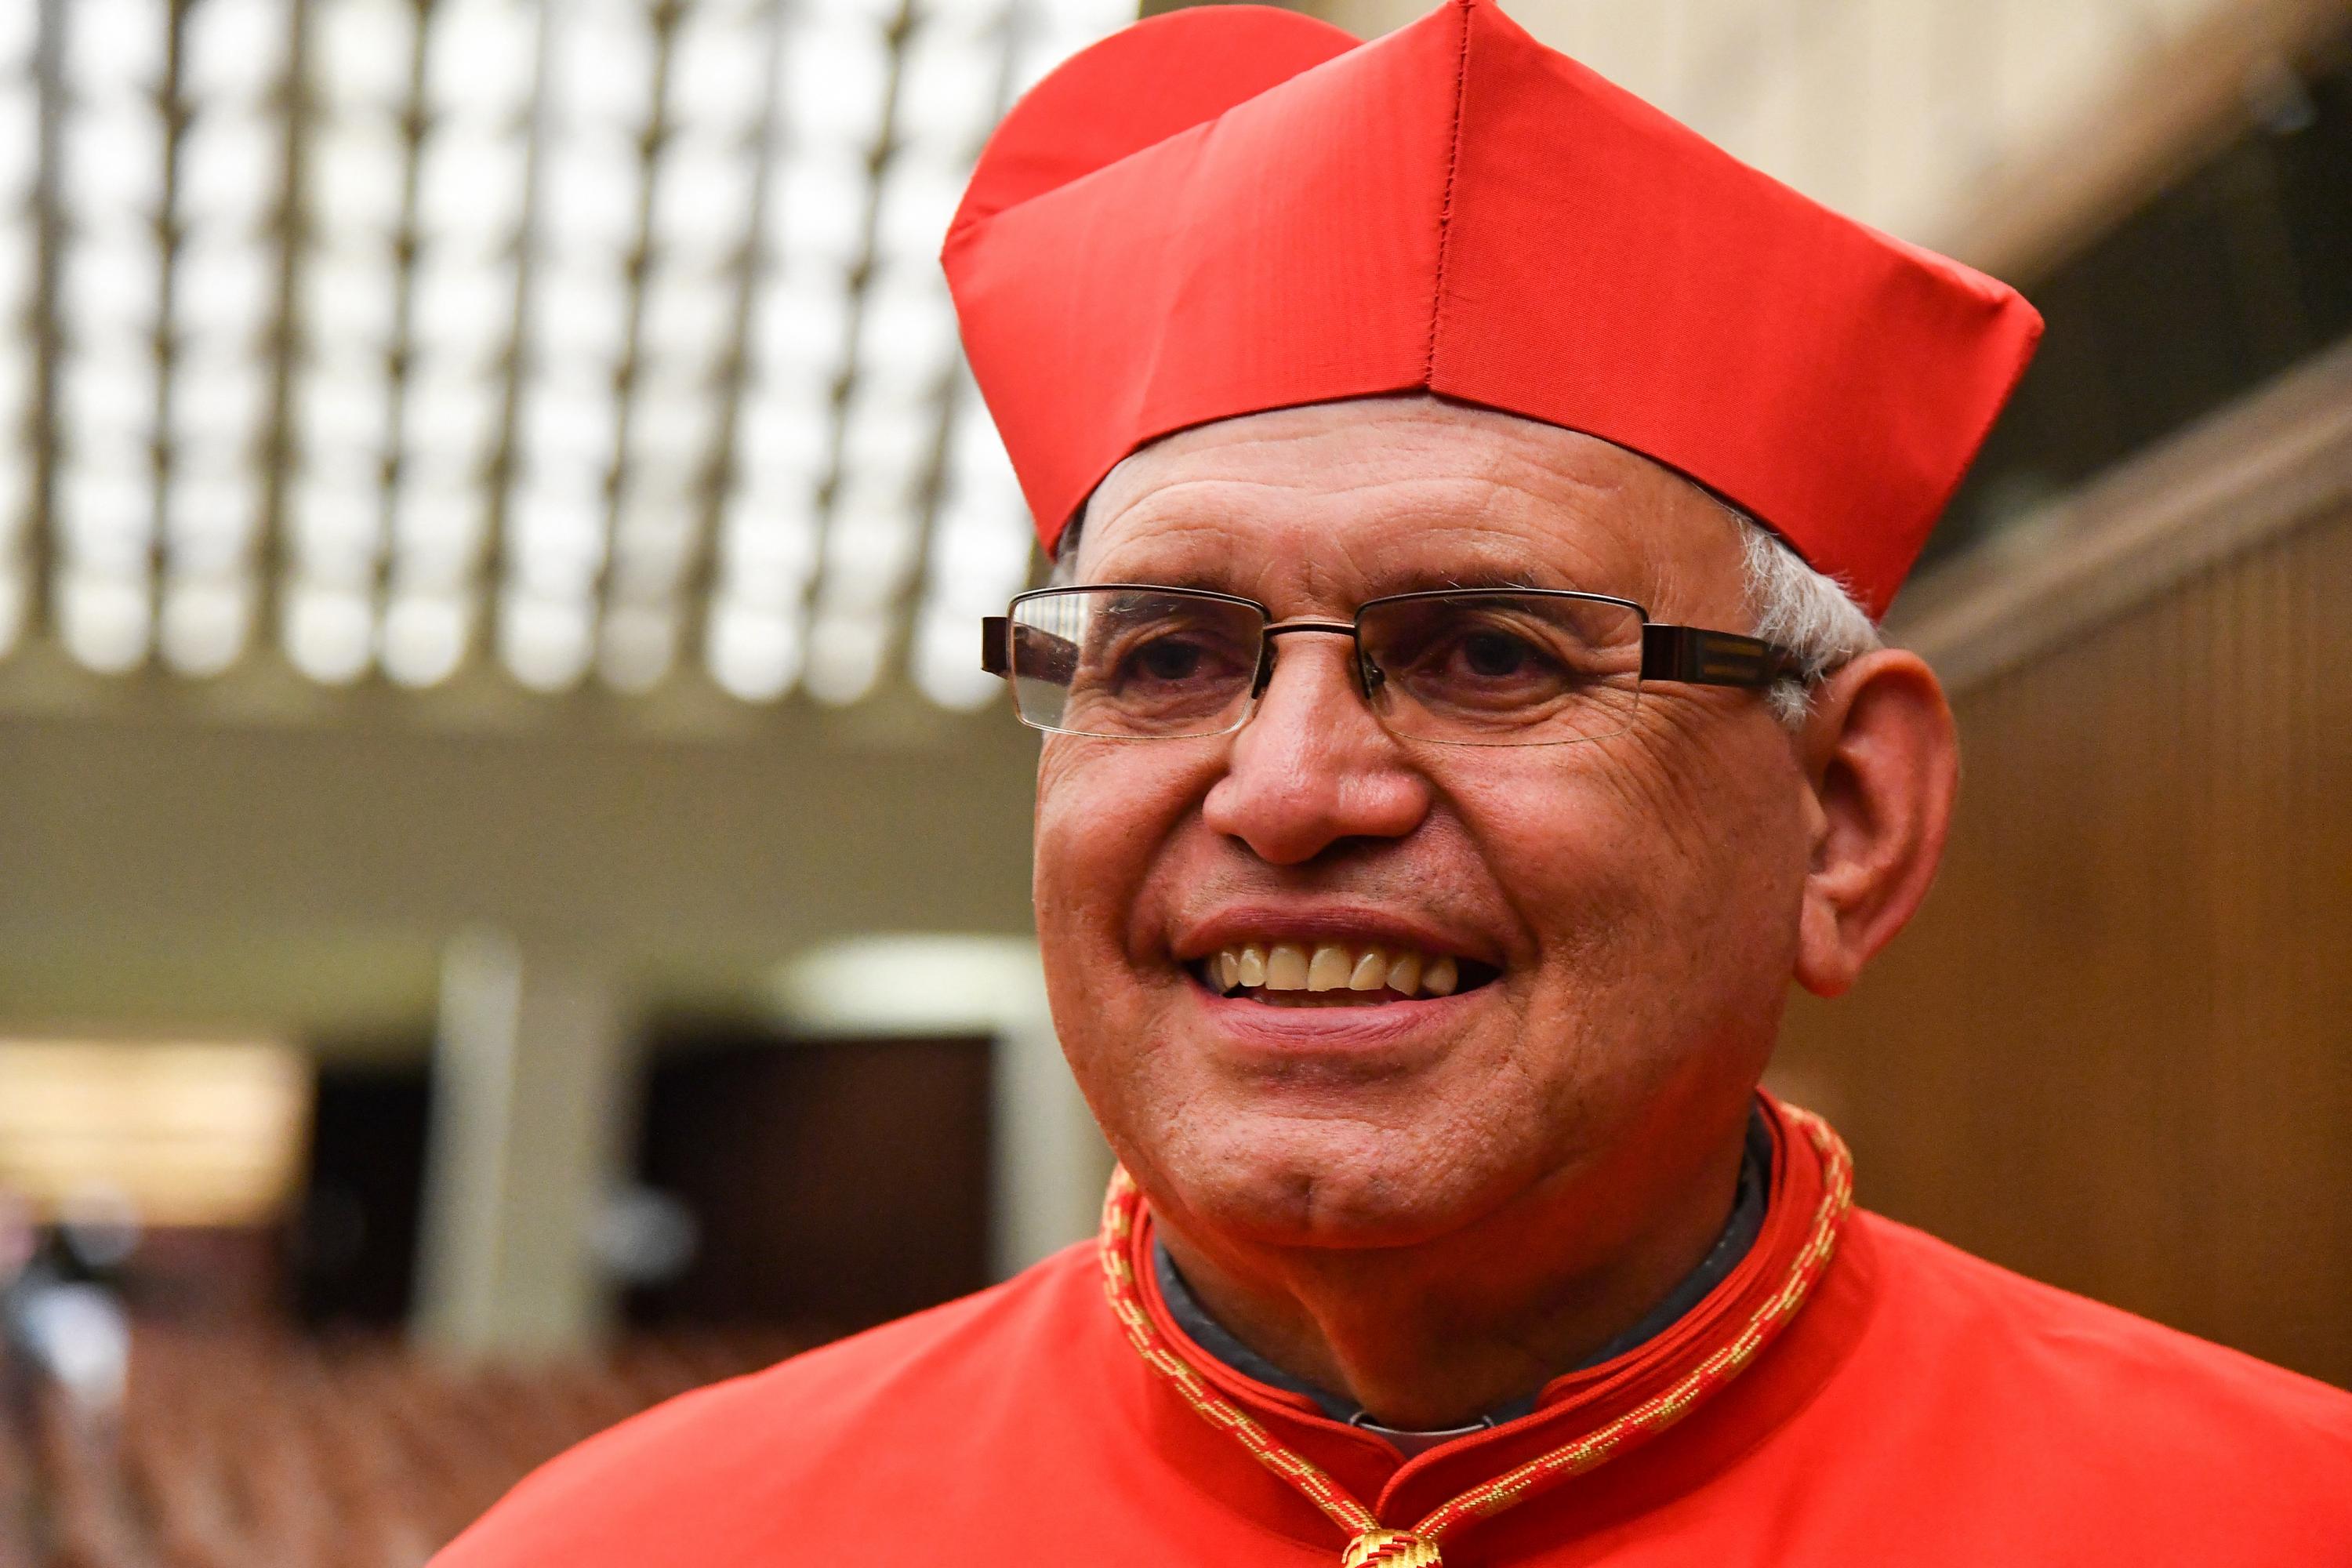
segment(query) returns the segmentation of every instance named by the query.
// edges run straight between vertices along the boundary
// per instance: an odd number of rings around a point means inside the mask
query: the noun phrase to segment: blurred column
[[[1062,1053],[1040,982],[997,1015],[994,1026],[992,1262],[997,1278],[1007,1278],[1073,1241],[1092,1235],[1097,1226],[1110,1163],[1108,1151]],[[1027,957],[1033,974],[1036,962],[1034,951]]]
[[[475,931],[452,942],[444,962],[415,1332],[436,1349],[467,1357],[562,1354],[595,1342],[610,1323],[610,1288],[593,1253],[592,1230],[600,1205],[616,1182],[631,1058],[618,992],[607,964],[588,952],[553,943],[522,943],[503,931]]]

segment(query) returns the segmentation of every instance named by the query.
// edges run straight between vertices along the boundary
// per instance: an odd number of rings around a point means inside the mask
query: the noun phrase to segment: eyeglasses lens
[[[1365,658],[1376,675],[1370,683],[1373,706],[1386,727],[1398,735],[1457,744],[1511,745],[1567,743],[1613,735],[1629,727],[1639,699],[1643,628],[1641,614],[1627,605],[1562,595],[1466,589],[1459,594],[1377,601],[1364,606],[1357,624]]]
[[[1009,659],[1016,704],[1023,720],[1044,730],[1108,738],[1176,738],[1223,733],[1237,726],[1248,710],[1266,622],[1255,606],[1183,594],[1118,588],[1078,588],[1035,595],[1014,605]]]

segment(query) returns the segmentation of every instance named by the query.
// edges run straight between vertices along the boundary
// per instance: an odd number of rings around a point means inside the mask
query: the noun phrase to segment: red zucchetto
[[[1748,511],[1882,614],[2032,352],[2042,321],[2018,293],[1992,279],[1843,217],[1737,161],[1686,128],[1528,36],[1486,0],[1454,1],[1371,44],[1295,13],[1258,6],[1202,6],[1138,23],[1058,67],[1012,110],[983,153],[943,252],[970,360],[1048,547],[1109,468],[1150,440],[1186,426],[1277,407],[1419,389],[1599,436],[1678,469]]]

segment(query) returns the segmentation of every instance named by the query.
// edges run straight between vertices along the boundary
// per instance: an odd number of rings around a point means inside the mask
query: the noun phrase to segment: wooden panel
[[[2328,514],[2278,533],[1958,694],[1966,778],[1942,879],[1919,918],[1845,1000],[1792,1007],[1777,1079],[1833,1117],[1856,1149],[1861,1201],[2011,1267],[2339,1384],[2352,1385],[2352,503],[2339,500]]]

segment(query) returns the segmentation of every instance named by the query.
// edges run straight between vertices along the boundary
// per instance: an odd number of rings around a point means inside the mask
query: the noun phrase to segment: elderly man
[[[1100,1237],[992,1291],[667,1405],[550,1467],[446,1555],[448,1565],[1430,1563],[2312,1564],[2352,1562],[2352,1398],[2006,1273],[1849,1205],[1849,1162],[1833,1131],[1758,1091],[1790,983],[1836,994],[1913,913],[1933,877],[1956,785],[1954,730],[1933,673],[1872,627],[2032,348],[2039,320],[2001,285],[1826,214],[1536,44],[1481,0],[1462,0],[1372,46],[1286,13],[1224,7],[1146,22],[1064,67],[1017,108],[986,153],[947,247],[969,351],[1055,557],[1054,581],[988,626],[987,656],[1045,741],[1036,809],[1035,910],[1056,1026],[1119,1162]]]

